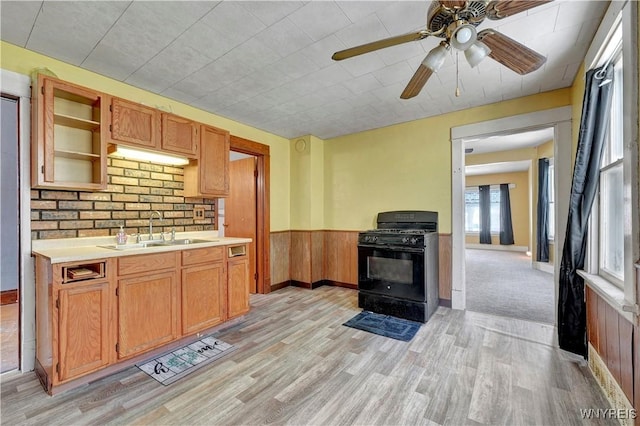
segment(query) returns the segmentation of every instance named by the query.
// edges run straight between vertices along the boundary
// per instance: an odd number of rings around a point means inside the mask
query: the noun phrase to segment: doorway
[[[248,244],[248,250],[250,273],[251,278],[249,288],[251,294],[257,293],[257,269],[256,254],[257,224],[257,200],[256,195],[257,179],[256,156],[231,151],[230,156],[229,172],[230,186],[229,196],[219,202],[220,232],[221,236],[251,238],[252,242]]]
[[[0,125],[1,132],[0,177],[2,183],[0,194],[2,201],[0,211],[0,262],[0,334],[2,351],[0,351],[0,373],[18,369],[20,356],[19,309],[19,276],[20,264],[19,259],[20,247],[19,224],[20,199],[19,178],[19,98],[3,95],[1,96],[0,111],[1,120]]]
[[[538,206],[553,210],[552,203],[539,204],[539,188],[538,163],[541,158],[554,159],[554,130],[550,127],[533,130],[519,131],[485,137],[465,137],[465,191],[464,195],[465,237],[465,282],[467,310],[545,323],[553,323],[554,313],[553,286],[553,267],[551,262],[550,272],[542,272],[534,260],[539,237],[538,226],[547,231],[544,235],[553,236],[553,221],[548,221],[546,211],[539,222]],[[486,210],[481,211],[481,193],[485,191]],[[549,200],[547,192],[549,188],[545,173],[544,200]],[[546,238],[547,247],[553,247],[553,240]],[[489,228],[481,231],[483,225]],[[484,220],[479,220],[484,212]]]
[[[571,180],[571,129],[572,110],[570,106],[535,112],[451,128],[452,155],[452,309],[466,309],[465,250],[464,196],[465,188],[465,138],[484,137],[520,131],[552,127],[554,132],[554,155],[557,173],[554,186],[557,197],[553,212],[556,226],[556,246],[563,247]],[[554,307],[557,303],[559,262],[554,263]]]
[[[230,135],[230,148],[234,156],[238,155],[245,158],[253,158],[254,168],[254,176],[246,178],[246,182],[255,182],[246,184],[255,188],[255,207],[250,207],[255,213],[255,238],[253,238],[255,247],[255,261],[252,262],[255,268],[255,293],[265,294],[271,292],[270,249],[270,203],[269,199],[270,183],[270,149],[268,145],[263,144],[236,136]],[[234,213],[229,211],[229,206],[225,204],[223,213],[225,224]]]

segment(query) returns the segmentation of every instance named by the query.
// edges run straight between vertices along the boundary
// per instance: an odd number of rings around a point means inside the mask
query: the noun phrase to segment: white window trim
[[[624,117],[623,121],[624,155],[623,163],[624,183],[624,199],[630,201],[625,207],[625,244],[624,285],[621,289],[598,273],[598,263],[597,256],[599,245],[597,232],[589,232],[587,260],[584,271],[578,271],[587,285],[606,301],[624,318],[636,325],[640,325],[640,315],[638,315],[638,296],[636,292],[636,261],[639,257],[640,249],[639,231],[640,225],[637,212],[640,211],[638,181],[638,54],[636,46],[638,30],[638,6],[636,1],[614,1],[610,4],[585,58],[585,71],[594,67],[603,65],[606,60],[603,56],[606,46],[618,23],[622,24],[623,73],[624,71],[623,103]],[[595,224],[598,216],[597,208],[593,208],[590,221]],[[590,229],[597,228],[590,225]]]

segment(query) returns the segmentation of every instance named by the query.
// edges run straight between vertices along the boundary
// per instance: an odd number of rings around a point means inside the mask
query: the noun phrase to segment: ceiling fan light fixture
[[[446,41],[442,41],[439,45],[430,51],[422,62],[423,65],[428,68],[434,72],[437,72],[441,68],[445,61],[447,52],[450,48],[448,43]]]
[[[453,28],[452,30],[450,26],[451,31],[450,40],[451,46],[459,50],[465,50],[474,43],[476,42],[477,38],[477,32],[475,28],[476,27],[471,24],[458,21],[452,24]]]
[[[476,66],[491,53],[491,49],[485,44],[480,41],[476,41],[464,51],[465,57],[470,66],[473,68]]]

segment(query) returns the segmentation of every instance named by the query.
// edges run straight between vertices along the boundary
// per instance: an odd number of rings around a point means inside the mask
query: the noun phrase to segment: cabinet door
[[[107,184],[106,151],[106,143],[103,136],[102,125],[106,120],[107,115],[103,94],[50,77],[39,75],[37,82],[33,87],[32,130],[33,147],[32,152],[32,186],[63,189],[104,190]]]
[[[241,315],[249,311],[249,261],[247,255],[229,259],[227,272],[228,278],[227,284],[228,286],[228,317],[232,318],[236,316]]]
[[[182,334],[191,334],[216,325],[224,321],[224,316],[224,269],[223,262],[213,264],[183,268],[182,273]]]
[[[111,117],[110,132],[111,142],[117,144],[121,144],[150,149],[158,149],[160,144],[160,116],[158,110],[138,104],[130,102],[117,98],[112,98],[111,107]]]
[[[170,151],[192,158],[196,158],[198,150],[198,131],[197,133],[198,126],[193,122],[184,118],[170,114],[162,113],[162,131],[161,146],[163,151]]]
[[[162,273],[150,274],[118,280],[118,357],[123,358],[135,355],[156,347],[173,340],[178,336],[177,287],[176,273],[172,271]]]
[[[107,282],[59,290],[59,331],[59,380],[64,381],[95,371],[109,364],[109,351],[114,351],[113,340],[109,332],[109,319],[110,301],[109,286]]]
[[[188,197],[200,196],[205,197],[226,197],[229,193],[229,165],[230,143],[229,132],[211,127],[207,126],[201,125],[200,130],[199,160],[189,165],[184,167],[184,195]]]

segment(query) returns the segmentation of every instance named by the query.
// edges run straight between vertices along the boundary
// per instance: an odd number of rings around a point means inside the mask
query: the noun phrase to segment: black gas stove
[[[358,241],[359,306],[366,310],[421,322],[426,322],[438,306],[438,253],[437,212],[425,211],[392,211],[378,214],[377,229],[360,232]]]

